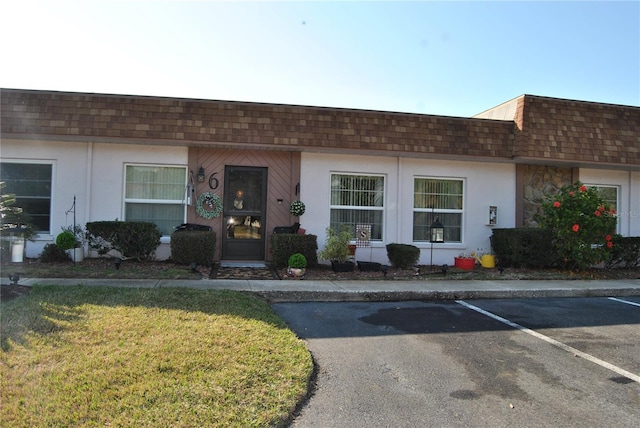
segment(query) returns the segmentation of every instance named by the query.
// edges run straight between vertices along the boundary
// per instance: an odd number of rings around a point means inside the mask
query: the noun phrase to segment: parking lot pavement
[[[318,366],[317,384],[312,396],[293,423],[295,427],[320,426],[326,427],[439,426],[569,426],[636,426],[640,413],[640,297],[618,298],[573,298],[421,302],[282,303],[273,305],[274,309],[307,344]]]

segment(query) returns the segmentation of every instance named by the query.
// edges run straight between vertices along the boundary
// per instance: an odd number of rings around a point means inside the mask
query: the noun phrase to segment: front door
[[[265,222],[267,183],[267,168],[253,167],[225,166],[224,213],[224,225],[226,229],[222,234],[222,260],[265,260]]]

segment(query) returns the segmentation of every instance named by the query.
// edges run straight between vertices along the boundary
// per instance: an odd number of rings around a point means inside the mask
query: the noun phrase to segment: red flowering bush
[[[562,188],[559,194],[547,197],[542,204],[542,214],[536,218],[540,226],[552,230],[553,240],[553,245],[560,259],[560,263],[569,269],[582,269],[591,267],[601,262],[607,262],[611,257],[611,251],[614,245],[612,236],[616,229],[616,219],[615,212],[601,197],[595,188],[588,188],[579,182],[573,185]]]

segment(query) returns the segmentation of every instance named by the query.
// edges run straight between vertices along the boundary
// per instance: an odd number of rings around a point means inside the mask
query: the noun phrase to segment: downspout
[[[626,232],[627,236],[631,236],[631,222],[632,214],[631,216],[632,191],[632,172],[630,169],[628,172],[628,180],[627,195],[628,193],[627,200],[628,198],[627,204],[629,215],[625,217],[627,218],[626,223]],[[622,230],[619,231],[622,233]]]
[[[84,206],[84,216],[83,220],[82,220],[86,228],[86,223],[92,220],[91,209],[92,180],[93,160],[93,142],[88,142],[87,148],[86,159],[86,163],[85,195]],[[90,256],[91,249],[87,248],[87,256]],[[83,254],[84,256],[84,249]]]
[[[87,156],[86,163],[87,167],[86,174],[85,193],[84,210],[85,213],[84,218],[84,222],[90,221],[92,219],[91,210],[91,193],[92,187],[91,182],[92,182],[93,156],[93,142],[88,142],[87,151]]]
[[[401,178],[402,174],[401,175],[402,161],[399,155],[397,158],[397,169],[396,167],[397,175],[396,179],[397,181],[397,191],[395,212],[396,219],[400,220],[398,217],[401,213],[400,206],[400,202],[403,196],[402,191],[402,182]],[[402,221],[396,221],[397,225],[396,238],[393,242],[401,242],[400,238],[402,229]]]

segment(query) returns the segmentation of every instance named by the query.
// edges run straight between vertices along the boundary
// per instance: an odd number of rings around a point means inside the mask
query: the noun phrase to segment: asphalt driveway
[[[274,309],[307,344],[318,365],[317,384],[312,397],[292,424],[296,427],[381,427],[394,426],[480,427],[603,426],[632,427],[640,420],[640,297],[615,299],[600,298],[452,301],[433,302],[335,303],[274,303]]]

